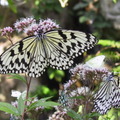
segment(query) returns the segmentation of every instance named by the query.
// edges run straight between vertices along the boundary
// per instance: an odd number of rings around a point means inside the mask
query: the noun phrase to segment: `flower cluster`
[[[82,111],[80,112],[86,111],[86,113],[88,113],[93,110],[93,98],[94,90],[95,90],[97,85],[100,84],[101,81],[104,81],[105,76],[109,75],[110,72],[105,68],[99,67],[101,68],[94,68],[90,67],[85,64],[82,64],[78,65],[74,68],[70,70],[71,76],[70,80],[68,82],[63,85],[63,89],[59,91],[59,100],[58,100],[61,105],[56,108],[56,112],[49,118],[49,120],[53,119],[54,120],[60,120],[56,118],[62,115],[62,120],[68,120],[65,118],[69,117],[66,115],[68,114],[61,114],[64,113],[68,110],[71,109],[77,112],[78,110],[78,106],[82,106]]]
[[[98,68],[94,68],[90,67],[85,64],[84,65],[82,64],[83,65],[78,65],[74,68],[70,70],[71,74],[72,74],[71,78],[72,80],[76,80],[80,82],[85,86],[88,86],[93,85],[93,86],[97,83],[101,83],[99,82],[103,81],[103,78],[110,73],[109,72],[106,68],[103,67],[102,69],[102,67]]]
[[[38,24],[34,22],[35,23],[30,24],[29,26],[24,29],[24,33],[28,35],[29,36],[33,35],[37,35],[38,34],[38,30],[39,26]]]
[[[27,27],[34,22],[35,22],[37,21],[33,18],[31,17],[29,18],[22,18],[21,20],[17,20],[14,24],[14,28],[19,32],[21,32]]]
[[[71,87],[74,83],[75,85],[76,80],[69,80],[68,82],[63,85],[63,86],[65,90],[69,89],[69,87]]]
[[[47,20],[40,20],[39,23],[34,22],[24,29],[24,33],[26,33],[28,35],[37,35],[39,33],[45,33],[45,32],[59,28],[59,25],[58,25],[50,19],[45,19]]]
[[[55,112],[54,113],[52,116],[50,116],[48,120],[70,120],[70,118],[71,117],[67,116],[67,112],[65,111],[63,111],[63,112],[59,110]]]
[[[52,30],[60,28],[59,27],[59,25],[58,25],[53,21],[51,19],[48,19],[44,20],[40,20],[39,25],[39,30],[42,30],[42,32],[46,32]]]
[[[17,20],[14,24],[14,29],[11,27],[6,27],[0,30],[1,34],[1,36],[8,36],[6,37],[10,36],[13,31],[22,32],[28,35],[28,36],[32,35],[36,35],[40,33],[44,33],[51,30],[58,29],[59,27],[59,25],[58,25],[53,21],[50,19],[43,20],[39,20],[38,24],[35,19],[32,17],[29,18],[23,18],[19,20]]]
[[[6,27],[2,29],[0,29],[1,36],[10,36],[11,32],[12,34],[14,30],[12,27]]]
[[[50,19],[42,20],[38,21],[40,22],[38,24],[35,19],[31,17],[32,18],[24,18],[19,21],[17,21],[14,25],[15,29],[19,32],[23,32],[22,31],[29,36],[30,35],[35,35],[42,32],[43,33],[44,33],[51,30],[59,28],[59,25],[58,25]]]

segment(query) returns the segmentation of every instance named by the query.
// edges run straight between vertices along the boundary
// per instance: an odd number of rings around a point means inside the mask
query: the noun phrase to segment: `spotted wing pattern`
[[[114,78],[116,77],[110,79],[106,81],[105,80],[101,87],[99,91],[95,94],[94,99],[95,97],[94,104],[94,111],[96,111],[100,113],[101,114],[106,114],[109,109],[114,108],[119,108],[120,106],[120,81],[119,77]]]
[[[59,30],[57,31],[51,31],[46,33],[47,38],[46,43],[48,44],[45,44],[48,52],[48,62],[49,62],[51,67],[58,69],[68,69],[73,63],[73,58],[74,58],[91,48],[97,43],[97,41],[95,37],[93,35],[77,31],[67,30]]]
[[[74,100],[75,99],[71,99],[72,95],[66,91],[64,90],[59,91],[60,95],[59,96],[58,102],[60,103],[62,107],[69,108],[71,108],[73,106]]]
[[[47,62],[43,51],[41,50],[40,49],[41,45],[42,46],[38,40],[39,39],[35,36],[31,36],[33,37],[28,37],[24,39],[19,42],[18,42],[11,47],[6,50],[0,57],[0,73],[4,74],[9,73],[27,73],[29,76],[36,77],[40,76],[43,72],[47,66]]]
[[[6,74],[7,73],[27,73],[29,76],[34,77],[38,77],[44,72],[46,67],[49,66],[50,66],[57,69],[68,69],[73,63],[73,59],[77,56],[86,51],[94,46],[97,42],[96,38],[92,35],[77,31],[67,30],[52,30],[54,31],[50,31],[43,34],[43,37],[40,33],[40,35],[32,36],[25,38],[19,42],[18,42],[6,50],[0,57],[0,73]]]

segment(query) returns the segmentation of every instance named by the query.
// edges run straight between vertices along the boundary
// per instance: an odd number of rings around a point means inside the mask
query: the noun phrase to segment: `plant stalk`
[[[26,79],[26,84],[27,88],[25,101],[24,105],[27,106],[27,102],[29,94],[30,86],[32,78],[31,76],[29,80]],[[24,108],[24,111],[22,115],[21,120],[24,120],[25,115],[26,111],[26,108]]]

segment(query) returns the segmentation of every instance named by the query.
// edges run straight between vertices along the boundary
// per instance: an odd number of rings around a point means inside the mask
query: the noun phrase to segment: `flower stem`
[[[11,43],[13,46],[13,41],[12,41],[10,36],[7,36],[7,38]]]
[[[27,102],[29,94],[30,86],[32,78],[31,76],[29,80],[27,78],[26,80],[26,84],[27,88],[26,97],[24,105],[27,106]],[[24,120],[24,117],[26,112],[26,108],[25,107],[23,114],[22,115],[22,119],[20,120]]]

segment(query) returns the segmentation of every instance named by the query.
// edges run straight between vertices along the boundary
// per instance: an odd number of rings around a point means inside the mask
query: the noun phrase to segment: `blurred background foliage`
[[[120,23],[117,21],[120,21],[120,12],[119,15],[117,11],[120,6],[120,2],[116,0],[107,0],[109,1],[103,0],[50,0],[0,0],[0,28],[2,28],[8,26],[12,26],[12,24],[17,20],[15,19],[19,19],[23,17],[27,17],[34,16],[37,20],[42,19],[50,18],[55,20],[61,27],[67,29],[80,30],[86,32],[92,33],[98,38],[99,42],[94,48],[76,59],[74,64],[77,64],[81,62],[89,56],[91,55],[91,57],[103,54],[107,56],[108,60],[108,64],[112,67],[112,71],[116,72],[120,72]],[[58,96],[58,89],[62,86],[60,85],[68,80],[69,80],[69,71],[67,70],[65,71],[55,70],[51,68],[48,68],[47,72],[42,76],[39,79],[39,83],[40,85],[36,87],[34,91],[30,92],[32,96],[36,95],[40,97],[38,98],[49,96]],[[3,43],[5,43],[6,40],[0,37],[0,41],[1,47]],[[11,89],[16,89],[15,85],[14,87],[10,88]],[[107,17],[111,15],[113,17]],[[57,97],[53,98],[57,100]],[[110,8],[110,13],[109,11]],[[1,49],[4,47],[0,48]]]

